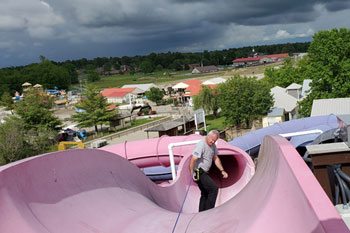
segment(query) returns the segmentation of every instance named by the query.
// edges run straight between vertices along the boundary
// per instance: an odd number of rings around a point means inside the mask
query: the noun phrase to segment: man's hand
[[[194,181],[198,181],[198,179],[196,179],[196,172],[194,171],[193,170],[192,177]]]
[[[228,173],[226,171],[222,170],[221,173],[224,179],[228,178]]]

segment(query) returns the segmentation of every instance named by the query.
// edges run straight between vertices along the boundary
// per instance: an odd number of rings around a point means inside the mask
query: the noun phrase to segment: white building
[[[298,99],[288,93],[286,89],[278,86],[274,86],[270,91],[273,96],[274,100],[274,106],[272,107],[279,108],[284,108],[285,112],[285,121],[289,120],[296,119],[298,115],[298,103],[297,105]]]
[[[299,100],[301,97],[302,90],[302,86],[298,84],[294,83],[290,84],[286,89],[288,94],[293,96],[294,97]]]

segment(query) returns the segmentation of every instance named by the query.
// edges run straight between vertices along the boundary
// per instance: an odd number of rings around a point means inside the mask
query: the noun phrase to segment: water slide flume
[[[174,148],[174,159],[178,164],[177,179],[169,185],[163,187],[152,182],[139,169],[140,165],[144,166],[169,165],[167,145],[172,142],[200,139],[196,137],[165,137],[158,140],[149,140],[113,146],[106,149],[121,153],[118,155],[104,150],[70,150],[42,155],[13,163],[0,168],[0,232],[8,233],[51,232],[69,233],[92,232],[112,233],[117,232],[171,232],[186,190],[190,180],[189,159],[194,145]],[[192,187],[175,232],[267,232],[271,233],[290,232],[348,232],[347,228],[310,171],[290,143],[280,136],[266,136],[262,144],[257,171],[253,177],[254,170],[250,158],[240,149],[230,146],[221,140],[217,143],[225,168],[229,172],[231,180],[221,182],[213,169],[212,174],[221,187],[218,199],[218,207],[201,213],[197,212],[199,193],[197,187]]]

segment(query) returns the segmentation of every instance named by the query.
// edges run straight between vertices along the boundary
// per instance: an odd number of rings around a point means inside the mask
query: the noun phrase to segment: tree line
[[[52,88],[56,86],[60,89],[68,89],[70,85],[78,83],[78,75],[77,70],[84,69],[88,75],[87,78],[91,81],[99,80],[99,75],[95,72],[96,68],[102,68],[106,72],[113,70],[120,70],[122,66],[127,66],[129,73],[141,72],[148,73],[165,69],[172,70],[188,70],[190,64],[217,65],[230,65],[234,59],[238,58],[251,56],[253,48],[256,53],[272,54],[283,53],[306,52],[309,46],[309,42],[303,43],[293,43],[257,46],[250,46],[213,51],[206,50],[202,52],[194,53],[166,52],[168,53],[152,53],[146,56],[135,56],[131,57],[127,56],[119,57],[99,57],[89,60],[85,58],[74,60],[69,60],[62,62],[49,61],[45,57],[40,56],[41,63],[35,63],[25,66],[11,67],[0,69],[0,96],[6,92],[12,95],[16,92],[22,89],[21,85],[25,82],[31,82],[33,85],[38,83],[44,86],[44,88]]]
[[[131,57],[127,56],[119,57],[100,57],[90,60],[84,58],[77,60],[70,60],[63,62],[73,64],[78,69],[84,69],[88,70],[95,69],[99,67],[103,67],[105,71],[109,71],[113,68],[119,70],[122,65],[130,66],[131,71],[135,71],[139,70],[146,73],[164,69],[179,70],[189,69],[189,64],[203,64],[204,66],[211,65],[230,65],[234,59],[251,56],[253,48],[256,53],[272,54],[287,53],[306,52],[310,43],[306,42],[302,43],[298,42],[299,43],[292,43],[256,46],[248,46],[240,48],[234,48],[212,51],[204,50],[203,52],[191,53],[170,52],[164,53],[151,53],[146,56],[135,56]]]
[[[27,66],[20,67],[16,67],[0,69],[0,95],[1,97],[4,93],[8,93],[13,96],[16,91],[21,92],[23,83],[28,82],[34,85],[37,84],[41,84],[45,88],[52,88],[56,87],[67,90],[71,85],[78,83],[78,74],[76,71],[76,67],[70,63],[66,63],[58,65],[51,61],[47,60],[43,57],[41,57],[41,63],[34,63]]]

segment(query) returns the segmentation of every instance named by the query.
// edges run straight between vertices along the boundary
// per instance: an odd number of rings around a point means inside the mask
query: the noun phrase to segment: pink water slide
[[[172,232],[187,189],[190,183],[189,161],[194,145],[178,147],[174,149],[175,160],[178,164],[177,179],[170,184],[157,185],[147,178],[138,167],[146,166],[169,165],[167,145],[171,143],[199,139],[199,135],[189,137],[166,137],[122,144],[108,147],[104,150],[70,150],[37,156],[0,167],[0,233],[29,233],[33,232],[76,233],[155,232]],[[216,232],[287,233],[296,232],[300,233],[349,232],[344,223],[311,172],[290,143],[279,136],[266,136],[261,147],[258,166],[255,175],[252,161],[245,152],[220,140],[218,144],[219,154],[231,178],[222,180],[215,169],[211,169],[211,175],[220,187],[216,208],[198,214],[199,191],[195,184],[191,183],[183,211],[178,220],[175,232]]]

